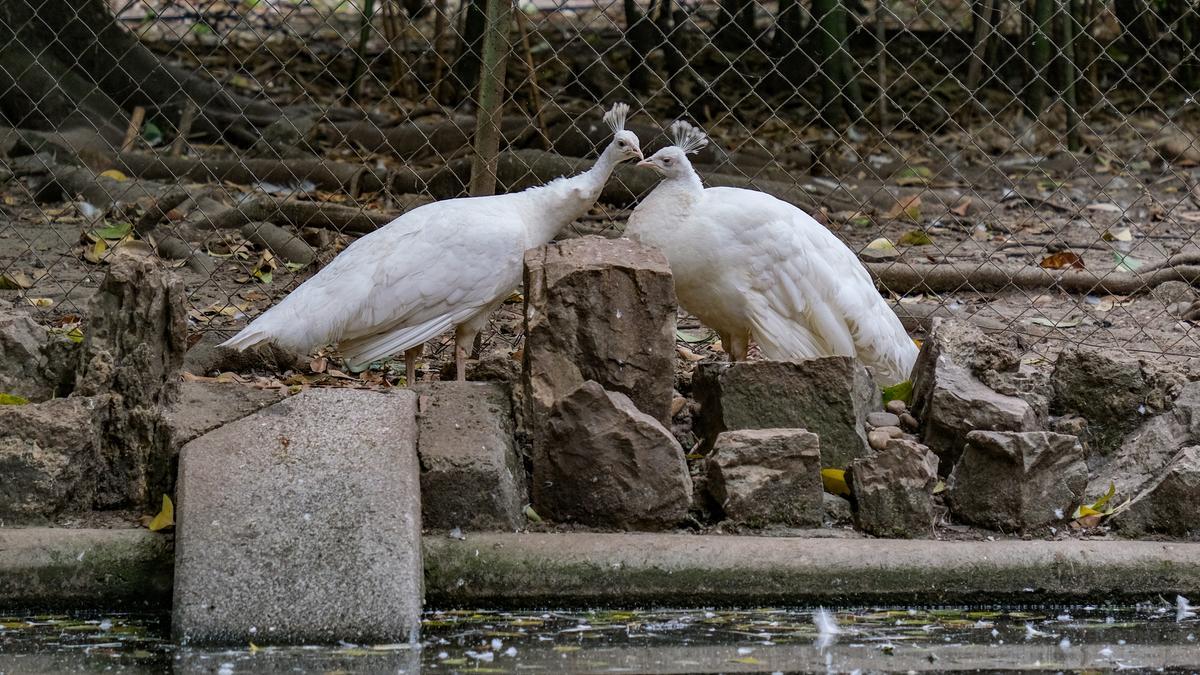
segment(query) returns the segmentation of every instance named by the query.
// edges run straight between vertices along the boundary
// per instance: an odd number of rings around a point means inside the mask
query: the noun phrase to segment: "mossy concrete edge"
[[[926,604],[1132,601],[1177,594],[1200,596],[1200,544],[1134,541],[1006,541],[984,542],[630,534],[528,534],[468,533],[465,541],[433,536],[425,539],[426,604],[431,607],[637,606],[844,605],[879,603],[913,603]]]
[[[128,608],[162,608],[170,606],[173,581],[173,536],[143,530],[45,528],[21,528],[17,529],[0,529],[0,610],[31,608],[47,609]]]
[[[427,608],[472,607],[482,608],[622,606],[845,605],[884,603],[930,604],[1131,601],[1178,594],[1200,598],[1200,543],[1129,541],[1003,541],[989,542],[635,534],[467,533],[464,541],[437,534],[423,537]],[[0,612],[30,608],[109,609],[126,608],[169,609],[173,576],[173,537],[147,530],[0,529]]]

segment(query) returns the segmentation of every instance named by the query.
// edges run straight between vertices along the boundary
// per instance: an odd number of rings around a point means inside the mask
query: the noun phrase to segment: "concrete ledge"
[[[647,605],[695,606],[699,605],[1036,602],[1130,600],[1177,593],[1200,596],[1200,544],[1120,541],[1052,541],[949,542],[920,540],[828,539],[716,536],[622,534],[469,534],[464,542],[435,536],[425,538],[426,601],[429,607],[466,606]]]
[[[680,606],[778,604],[948,603],[1133,601],[1164,595],[1200,596],[1200,543],[1116,541],[1011,541],[981,542],[628,534],[468,533],[465,542],[431,534],[423,540],[427,607],[635,606],[653,604]],[[170,537],[141,530],[29,529],[0,529],[0,610],[27,608],[170,608],[173,563]]]
[[[0,610],[27,608],[101,608],[170,607],[173,577],[173,537],[138,529],[116,530],[49,528],[25,528],[21,529],[0,529]]]

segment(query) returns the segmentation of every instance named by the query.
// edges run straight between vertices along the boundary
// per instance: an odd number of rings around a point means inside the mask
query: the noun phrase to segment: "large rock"
[[[172,442],[178,449],[191,440],[219,427],[252,414],[283,399],[287,395],[283,389],[261,389],[240,384],[196,381],[185,381],[180,384],[178,400],[167,412],[167,424],[170,430]]]
[[[419,394],[418,447],[421,469],[422,515],[424,528],[490,530],[513,530],[524,524],[523,509],[528,500],[525,484],[525,471],[514,441],[512,400],[506,384],[440,382],[417,385],[414,389]]]
[[[1082,501],[1088,484],[1088,473],[1082,449],[1076,437],[1048,432],[1011,432],[973,431],[968,434],[966,449],[947,482],[947,500],[954,516],[964,522],[1003,531],[1023,531],[1066,519]]]
[[[606,389],[627,395],[641,411],[669,426],[675,356],[675,325],[677,306],[668,261],[659,251],[625,239],[612,240],[586,236],[530,250],[525,255],[524,287],[526,292],[524,366],[527,405],[531,406],[536,442],[554,403],[590,379]]]
[[[588,381],[563,398],[554,407],[548,419],[545,442],[534,447],[532,489],[535,508],[540,515],[558,521],[573,521],[592,526],[628,529],[662,529],[679,523],[686,515],[691,502],[692,485],[682,447],[662,424],[639,410],[625,394],[606,391],[596,382]]]
[[[821,527],[823,511],[819,439],[817,435],[801,429],[755,429],[724,432],[719,435],[708,459],[707,488],[714,502],[719,505],[727,520],[753,527],[775,525],[802,528]]]
[[[1163,534],[1179,537],[1190,537],[1200,533],[1200,446],[1191,446],[1178,452],[1159,477],[1146,487],[1134,500],[1127,509],[1113,518],[1115,525],[1125,535]]]
[[[819,435],[822,467],[844,468],[852,459],[870,454],[865,428],[867,414],[881,408],[880,392],[861,363],[848,357],[828,357],[795,363],[767,361],[699,364],[693,377],[693,395],[700,405],[700,411],[694,423],[695,432],[702,440],[704,450],[710,449],[723,431],[747,429],[802,428]]]
[[[100,444],[100,417],[96,412],[108,406],[104,397],[88,398],[76,397],[25,405],[0,405],[0,508],[0,526],[24,525],[44,523],[61,514],[90,508],[95,500],[98,476],[103,467]]]
[[[1181,449],[1187,446],[1200,444],[1200,382],[1190,382],[1183,386],[1170,411],[1155,416],[1146,421],[1125,439],[1120,448],[1098,469],[1094,469],[1092,483],[1098,486],[1115,485],[1117,499],[1130,498],[1139,493],[1145,484],[1161,475],[1163,470]]]
[[[1087,441],[1090,451],[1089,464],[1094,468],[1102,467],[1121,444],[1123,438],[1144,422],[1146,417],[1168,410],[1184,382],[1183,376],[1174,369],[1155,367],[1124,353],[1082,349],[1068,349],[1059,354],[1052,379],[1053,395],[1051,410],[1057,414],[1077,414],[1088,421]]]
[[[419,627],[423,583],[420,541],[419,469],[416,452],[416,395],[409,390],[384,393],[347,389],[312,389],[201,436],[184,447],[180,457],[179,470],[173,629],[177,640],[193,643],[226,643],[403,642],[414,636]]]
[[[938,457],[928,448],[915,442],[892,438],[884,449],[868,457],[853,460],[847,472],[847,481],[854,498],[854,517],[857,528],[876,536],[894,538],[919,538],[932,536],[936,515],[933,494],[938,478]]]
[[[46,358],[42,350],[48,335],[46,330],[24,314],[0,308],[0,393],[23,397],[29,400],[41,400],[51,397],[53,390],[45,376]]]

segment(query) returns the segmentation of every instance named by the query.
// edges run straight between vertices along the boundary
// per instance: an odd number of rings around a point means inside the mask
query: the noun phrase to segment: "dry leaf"
[[[883,261],[895,259],[899,257],[899,252],[891,241],[886,238],[881,237],[874,240],[867,245],[860,253],[860,257],[866,260],[873,261]]]
[[[27,289],[33,286],[32,280],[24,273],[20,271],[15,270],[0,274],[0,290],[20,290]]]
[[[328,359],[324,356],[311,360],[309,366],[312,373],[323,373],[326,371],[328,363]]]
[[[1081,257],[1076,253],[1069,251],[1063,251],[1046,257],[1039,263],[1040,267],[1048,269],[1060,269],[1067,268],[1084,269],[1084,263]]]
[[[960,200],[958,204],[951,209],[951,214],[961,217],[966,217],[968,214],[973,200],[969,197],[965,197]]]
[[[170,498],[164,493],[162,500],[162,506],[160,512],[148,523],[147,528],[151,531],[159,531],[168,527],[172,527],[175,525],[173,504]]]
[[[1132,233],[1129,227],[1121,227],[1117,228],[1111,228],[1105,231],[1102,236],[1102,240],[1111,242],[1114,241],[1127,242],[1132,241],[1133,238]]]
[[[905,219],[915,222],[920,222],[921,199],[917,194],[909,197],[901,199],[885,214],[885,217],[891,219]]]

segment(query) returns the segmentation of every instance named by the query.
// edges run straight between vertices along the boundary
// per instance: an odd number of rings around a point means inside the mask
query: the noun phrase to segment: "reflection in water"
[[[783,609],[492,612],[465,610],[426,613],[420,650],[404,644],[276,648],[250,645],[226,650],[179,649],[167,642],[167,617],[120,614],[84,616],[0,616],[0,674],[67,672],[185,673],[322,672],[652,672],[656,673],[809,671],[824,672],[862,672],[1155,669],[1188,673],[1200,667],[1196,637],[1200,623],[1185,599],[1135,607],[1063,607],[807,610]]]

